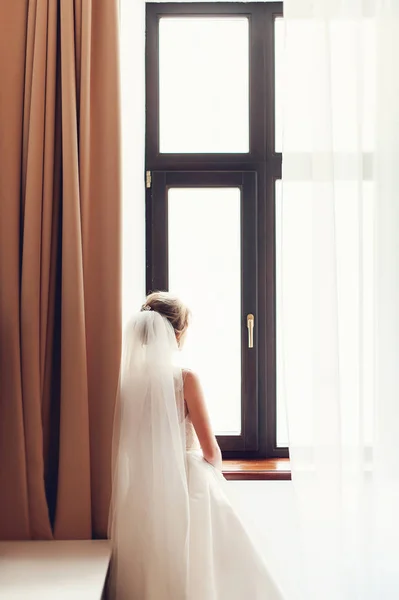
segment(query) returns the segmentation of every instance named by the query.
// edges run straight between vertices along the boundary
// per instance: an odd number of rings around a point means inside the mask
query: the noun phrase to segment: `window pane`
[[[276,405],[276,437],[277,447],[287,447],[289,444],[286,409],[286,402],[284,394],[283,348],[282,305],[282,259],[283,245],[282,236],[283,220],[282,197],[282,188],[281,181],[276,181],[275,196],[275,217],[276,223],[275,227],[276,245]],[[289,234],[284,230],[284,239],[286,240]]]
[[[192,320],[180,358],[182,365],[197,371],[201,378],[214,429],[218,433],[240,434],[241,430],[241,256],[240,239],[240,190],[236,188],[171,188],[168,192],[169,246],[169,289],[183,299],[192,310]]]
[[[283,18],[276,18],[275,21],[275,152],[282,152],[283,128],[283,110],[282,106],[283,100],[283,68],[284,34],[284,23]]]
[[[208,18],[181,17],[177,18],[161,18],[159,24],[159,87],[160,109],[160,153],[245,153],[249,151],[249,27],[247,18]]]

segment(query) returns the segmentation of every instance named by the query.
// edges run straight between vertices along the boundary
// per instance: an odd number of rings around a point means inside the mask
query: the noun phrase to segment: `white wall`
[[[120,71],[121,83],[122,169],[122,194],[123,198],[122,223],[123,236],[122,249],[122,293],[123,325],[131,315],[139,310],[145,296],[145,197],[144,174],[145,123],[145,1],[126,0],[120,3],[120,26],[121,60]]]

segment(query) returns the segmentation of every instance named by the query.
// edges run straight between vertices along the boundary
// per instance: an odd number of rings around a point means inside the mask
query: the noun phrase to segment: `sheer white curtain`
[[[285,32],[283,168],[282,201],[279,214],[282,224],[280,255],[282,259],[281,278],[282,366],[293,479],[300,515],[306,597],[312,600],[391,600],[399,598],[399,301],[399,3],[395,0],[284,0]]]

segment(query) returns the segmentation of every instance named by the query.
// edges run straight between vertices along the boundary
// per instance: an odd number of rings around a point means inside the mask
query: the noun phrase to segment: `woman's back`
[[[197,434],[196,434],[194,426],[191,420],[190,414],[187,412],[185,419],[186,446],[186,451],[200,451],[201,449]]]

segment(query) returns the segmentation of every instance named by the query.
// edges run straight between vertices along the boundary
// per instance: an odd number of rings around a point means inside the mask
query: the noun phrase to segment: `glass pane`
[[[282,152],[283,128],[283,110],[282,106],[283,98],[283,61],[284,39],[284,23],[283,18],[276,18],[275,21],[275,152]]]
[[[177,18],[161,18],[159,24],[159,88],[160,110],[160,153],[245,153],[249,151],[249,27],[247,18],[210,18],[181,17]]]
[[[276,185],[276,280],[277,356],[277,446],[288,446],[288,432],[285,407],[285,385],[289,386],[290,413],[295,424],[295,442],[305,446],[313,436],[313,421],[316,399],[312,394],[314,354],[312,343],[313,301],[317,294],[316,286],[322,285],[313,269],[316,250],[314,228],[319,221],[319,207],[331,193],[330,184],[323,182],[287,182],[282,186],[280,180]],[[341,433],[343,442],[349,445],[355,442],[351,437],[357,430],[366,444],[372,444],[373,428],[373,310],[373,183],[344,182],[336,181],[334,185],[334,229],[335,235],[334,258],[336,263],[337,299],[339,306],[338,335],[338,349],[340,361],[340,389]],[[359,327],[363,335],[363,353],[359,352]],[[290,367],[283,363],[283,342],[285,356],[290,358]],[[359,274],[359,264],[363,267]]]
[[[282,304],[282,254],[283,250],[282,233],[283,220],[282,199],[282,188],[281,181],[276,181],[275,198],[275,217],[276,223],[275,227],[276,245],[276,405],[276,422],[277,426],[276,437],[277,447],[288,447],[288,431],[286,409],[286,403],[284,393],[283,349]],[[284,238],[289,235],[284,231]]]
[[[170,188],[168,194],[169,244],[169,290],[183,299],[192,310],[192,321],[180,356],[181,364],[196,371],[201,378],[215,433],[239,434],[241,430],[241,261],[240,234],[240,190],[236,188]]]

